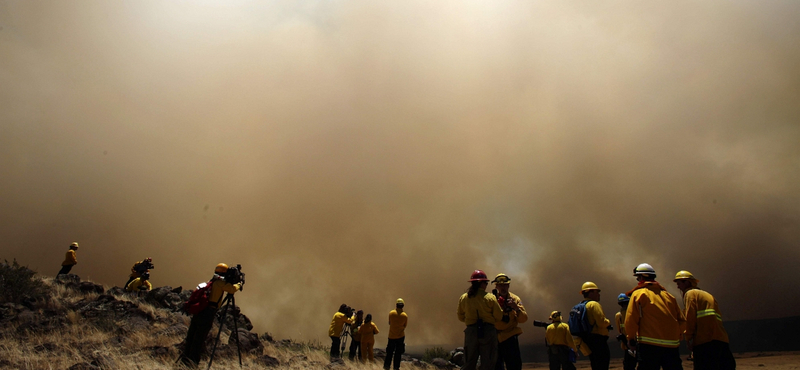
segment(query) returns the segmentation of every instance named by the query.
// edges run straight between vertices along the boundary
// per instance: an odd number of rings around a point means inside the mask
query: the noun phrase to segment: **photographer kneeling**
[[[186,366],[194,367],[199,363],[205,340],[212,327],[216,314],[225,292],[233,294],[241,289],[244,282],[241,273],[237,267],[229,268],[225,263],[221,263],[216,266],[214,275],[208,283],[210,286],[210,292],[208,298],[207,306],[198,313],[193,315],[190,326],[188,330],[183,352],[181,356],[181,360]],[[197,289],[203,289],[208,285],[202,284]]]

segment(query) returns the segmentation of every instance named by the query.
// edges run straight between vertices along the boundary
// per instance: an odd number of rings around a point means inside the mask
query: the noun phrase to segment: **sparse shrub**
[[[449,361],[450,353],[441,347],[433,347],[425,349],[424,354],[422,360],[425,362],[430,363],[433,359],[437,358],[441,358]]]
[[[11,264],[6,259],[5,262],[0,264],[0,303],[5,303],[9,302],[18,304],[34,300],[39,300],[46,299],[47,287],[42,280],[35,276],[36,272],[24,266],[19,265],[15,259]]]

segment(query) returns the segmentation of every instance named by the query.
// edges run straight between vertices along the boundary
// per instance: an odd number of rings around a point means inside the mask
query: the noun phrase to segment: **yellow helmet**
[[[677,272],[675,278],[673,281],[676,282],[679,280],[689,280],[692,282],[692,286],[696,286],[699,281],[699,280],[695,278],[691,272],[684,270]]]
[[[496,277],[492,282],[496,284],[509,284],[511,280],[506,274],[502,273],[501,273],[496,276]]]
[[[402,298],[398,298],[396,302],[396,305],[404,305],[404,300]]]
[[[215,273],[223,273],[227,272],[228,269],[228,265],[224,263],[220,263],[216,266],[215,270]]]
[[[557,311],[553,311],[550,316],[549,319],[553,321],[561,321],[561,312]]]
[[[586,282],[582,285],[580,293],[582,294],[587,291],[591,290],[595,290],[600,291],[599,287],[594,283],[592,282]]]
[[[74,242],[70,244],[70,248],[78,249],[79,247],[78,242]]]

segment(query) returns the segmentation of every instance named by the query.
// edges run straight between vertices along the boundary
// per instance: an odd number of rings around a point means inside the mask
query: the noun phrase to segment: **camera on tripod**
[[[229,267],[227,271],[223,277],[226,282],[233,284],[241,283],[243,286],[245,283],[245,273],[242,272],[242,265],[238,263],[236,267]]]

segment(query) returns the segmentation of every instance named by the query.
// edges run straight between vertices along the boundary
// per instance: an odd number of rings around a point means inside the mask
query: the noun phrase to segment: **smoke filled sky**
[[[458,343],[464,334],[454,311],[473,269],[507,273],[533,319],[546,319],[551,310],[567,310],[581,299],[578,290],[585,280],[599,284],[607,317],[614,317],[616,295],[636,285],[630,271],[642,261],[652,264],[671,293],[681,297],[671,280],[677,270],[690,270],[717,299],[726,321],[800,315],[800,96],[800,3],[793,1],[616,2],[506,1],[305,1],[267,2],[245,1],[0,1],[0,258],[15,259],[46,275],[55,275],[70,241],[81,243],[74,274],[111,286],[124,284],[134,261],[153,257],[152,283],[190,288],[210,277],[217,262],[242,263],[248,282],[236,300],[260,331],[284,338],[326,340],[330,318],[342,302],[372,314],[382,330],[397,297],[405,298],[409,321],[406,342],[411,345]],[[540,340],[541,330],[525,324],[522,341]]]

